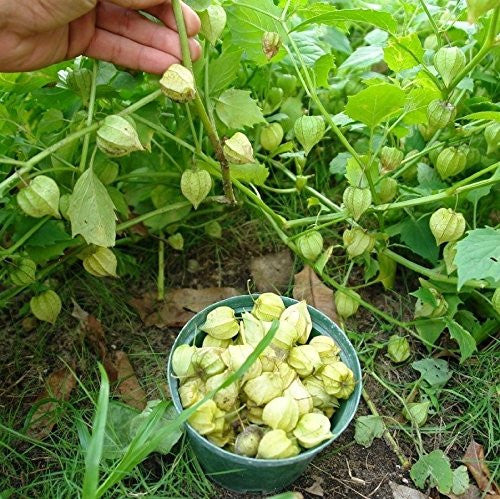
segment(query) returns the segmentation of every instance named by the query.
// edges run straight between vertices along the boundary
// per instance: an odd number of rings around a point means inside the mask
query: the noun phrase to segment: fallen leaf
[[[216,287],[201,289],[173,289],[169,291],[163,301],[157,301],[155,293],[147,293],[142,297],[131,300],[131,303],[138,312],[142,320],[146,326],[155,326],[161,328],[178,328],[183,326],[197,313],[206,307],[216,302],[229,297],[240,295],[242,293],[235,288],[227,287],[220,288]]]
[[[145,407],[147,402],[147,397],[136,376],[133,368],[126,353],[122,351],[116,351],[113,356],[113,362],[117,372],[117,388],[123,401],[128,405],[129,405],[142,411]]]
[[[254,257],[250,262],[250,272],[257,291],[262,292],[274,292],[280,294],[288,288],[291,279],[293,268],[293,263],[289,249],[285,250],[278,253],[270,254],[259,257]]]
[[[29,428],[27,433],[30,437],[41,440],[49,435],[57,421],[55,412],[60,402],[68,400],[71,392],[75,386],[76,381],[71,371],[66,366],[51,373],[46,380],[46,389],[37,397],[36,402],[49,398],[54,399],[40,405],[35,411],[31,419]]]
[[[474,478],[480,490],[491,495],[500,495],[500,490],[497,484],[494,482],[490,484],[491,478],[490,472],[486,464],[484,457],[484,450],[483,446],[472,440],[467,448],[462,461],[467,467]]]
[[[322,487],[322,484],[324,480],[321,477],[314,475],[313,476],[314,481],[312,485],[304,490],[315,496],[324,497],[324,491]]]
[[[335,322],[339,322],[336,312],[333,297],[333,291],[323,283],[309,266],[305,266],[303,270],[295,275],[295,284],[293,290],[293,297],[298,300],[306,300],[307,303],[321,311]]]
[[[402,485],[396,483],[392,481],[389,481],[389,485],[392,491],[393,495],[393,499],[430,499],[430,496],[426,495],[415,489]]]
[[[480,490],[477,486],[471,484],[465,493],[460,495],[456,495],[452,493],[446,495],[451,499],[481,499],[482,495],[481,491]],[[493,499],[495,496],[486,496],[490,499]]]

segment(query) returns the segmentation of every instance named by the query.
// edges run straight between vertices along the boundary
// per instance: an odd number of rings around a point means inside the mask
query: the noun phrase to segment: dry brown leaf
[[[481,491],[486,492],[490,495],[500,495],[500,490],[497,484],[493,482],[490,484],[491,477],[490,472],[486,464],[484,457],[484,450],[483,446],[472,440],[467,448],[462,460],[469,470]]]
[[[55,412],[60,402],[68,400],[71,392],[75,386],[76,381],[71,371],[66,366],[51,373],[46,380],[46,389],[37,397],[36,402],[50,398],[55,400],[44,403],[39,406],[34,413],[31,419],[31,423],[27,433],[30,437],[41,440],[49,435],[56,422],[56,416]]]
[[[144,409],[147,401],[147,397],[136,376],[133,368],[126,353],[122,351],[116,351],[113,356],[114,363],[117,373],[117,388],[123,401],[127,404],[140,410]]]
[[[324,480],[320,477],[316,475],[313,475],[314,482],[311,486],[303,490],[315,496],[324,497],[324,491],[322,487],[322,484]]]
[[[389,481],[389,485],[392,491],[393,495],[393,499],[430,499],[429,496],[415,489],[402,485],[396,483],[392,481]]]
[[[333,291],[323,283],[309,266],[305,266],[303,270],[295,275],[295,284],[293,290],[293,297],[298,300],[306,300],[307,303],[321,311],[335,322],[338,322],[336,311],[333,298]]]
[[[131,303],[138,312],[145,325],[150,326],[155,326],[161,328],[178,328],[183,326],[197,313],[206,307],[216,302],[229,297],[240,295],[242,293],[233,287],[212,287],[203,289],[173,289],[168,292],[164,301],[158,302],[154,293],[147,293],[142,297],[131,300]]]
[[[274,292],[280,294],[288,288],[292,276],[293,266],[291,255],[289,250],[285,250],[278,253],[270,254],[259,257],[254,257],[250,262],[250,272],[257,291],[262,292]]]

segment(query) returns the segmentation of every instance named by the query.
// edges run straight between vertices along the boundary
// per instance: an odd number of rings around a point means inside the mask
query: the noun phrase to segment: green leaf
[[[250,95],[250,91],[239,90],[235,89],[228,89],[218,98],[215,107],[218,116],[225,125],[233,129],[241,129],[245,127],[251,127],[256,124],[265,122],[262,112],[257,103]]]
[[[227,87],[236,79],[240,64],[242,54],[242,50],[236,47],[232,46],[222,52],[218,57],[211,61],[208,69],[209,91],[211,95],[216,95]]]
[[[402,89],[394,85],[385,83],[370,86],[353,96],[349,97],[345,110],[346,114],[352,118],[363,123],[372,128],[393,116],[402,109],[405,101],[405,94]]]
[[[328,88],[329,84],[328,78],[331,70],[335,68],[335,58],[333,54],[325,54],[315,61],[313,69],[315,77],[316,86],[319,87]]]
[[[473,113],[460,118],[460,119],[471,120],[484,120],[495,121],[500,122],[500,111],[481,111],[479,112]]]
[[[494,285],[500,285],[500,229],[486,228],[467,231],[467,236],[456,244],[457,253],[454,262],[457,266],[458,280],[458,290],[460,290],[467,281],[471,279],[486,279]]]
[[[269,63],[262,50],[262,37],[265,32],[277,32],[283,40],[286,35],[279,21],[272,17],[280,18],[281,14],[281,9],[275,6],[272,0],[234,0],[227,9],[227,21],[234,45],[243,49],[246,55],[251,61],[261,65]],[[272,59],[275,63],[279,58],[279,54]]]
[[[440,336],[446,327],[446,323],[444,319],[440,318],[435,319],[431,319],[421,322],[417,323],[415,326],[418,332],[420,337],[426,342],[425,345],[429,351],[433,348],[429,344],[433,345],[437,340]]]
[[[469,477],[466,465],[461,465],[453,471],[453,477],[452,490],[453,494],[458,495],[465,494],[469,487]]]
[[[420,189],[421,188],[430,194],[432,191],[444,188],[448,185],[440,179],[440,178],[435,169],[425,163],[419,163],[417,166],[417,177]]]
[[[64,125],[64,117],[62,111],[58,109],[50,109],[45,111],[41,117],[40,121],[38,125],[37,134],[39,136],[43,134],[47,134],[58,131],[62,129]]]
[[[390,32],[397,32],[398,24],[392,15],[386,12],[372,10],[358,9],[346,9],[338,10],[332,5],[329,12],[325,12],[310,18],[299,24],[293,28],[294,31],[301,30],[311,24],[325,24],[335,26],[342,22],[349,21],[369,24]]]
[[[410,471],[410,475],[416,486],[422,489],[425,488],[427,480],[429,480],[431,486],[436,485],[439,491],[444,494],[448,494],[452,488],[453,476],[449,460],[442,450],[433,450],[430,454],[424,455],[413,465]]]
[[[412,363],[411,366],[420,373],[422,378],[432,387],[443,387],[452,376],[448,366],[448,362],[442,359],[437,359],[427,358]]]
[[[70,199],[70,203],[68,211],[68,215],[71,221],[72,231],[73,237],[78,234],[82,235],[87,243],[105,247],[110,247],[115,245],[116,219],[114,211],[114,205],[106,189],[91,169],[87,169],[80,177],[76,183]]]
[[[455,340],[458,344],[460,349],[461,356],[460,363],[462,363],[466,360],[471,357],[473,353],[477,350],[476,342],[472,335],[459,324],[453,320],[449,320],[447,324],[448,329],[450,333],[451,338]]]
[[[124,453],[127,446],[130,442],[129,426],[132,419],[138,415],[138,411],[132,407],[117,402],[111,401],[108,408],[108,412],[105,433],[103,448],[103,459],[115,459],[121,457]]]
[[[361,416],[356,419],[355,426],[355,433],[354,437],[357,443],[367,448],[371,446],[375,438],[381,438],[384,432],[385,428],[384,422],[380,416],[370,415],[368,416]]]
[[[265,182],[269,174],[268,168],[261,164],[257,163],[250,163],[252,164],[240,165],[231,164],[230,167],[231,178],[243,181],[252,183],[256,185],[263,185]]]
[[[323,56],[327,55],[317,32],[317,30],[312,29],[304,32],[295,32],[290,35],[297,46],[297,48],[305,65],[312,68],[316,62]]]
[[[346,173],[345,175],[350,185],[356,187],[367,188],[369,185],[368,180],[366,176],[365,171],[358,163],[354,157],[348,157],[346,165]],[[372,162],[370,166],[369,171],[373,180],[376,181],[379,175],[379,168],[377,162]],[[363,164],[365,165],[370,162],[370,156],[361,156],[360,158]]]
[[[410,125],[423,123],[427,123],[427,108],[430,102],[440,97],[440,92],[434,88],[424,87],[426,88],[414,88],[407,94],[404,107],[405,116],[404,116],[403,120],[406,124]]]
[[[412,34],[405,36],[393,39],[384,50],[384,58],[389,68],[394,71],[397,72],[412,68],[422,62],[424,51],[417,33],[413,32]]]
[[[432,263],[437,261],[439,254],[439,248],[436,246],[435,239],[430,230],[428,221],[430,217],[426,216],[416,221],[412,218],[408,218],[401,224],[400,231],[400,236],[405,245],[409,247],[413,252],[421,256]]]
[[[379,62],[383,59],[383,48],[376,46],[363,46],[356,49],[339,67],[339,71],[344,71],[348,69],[354,68],[358,71],[371,66]]]

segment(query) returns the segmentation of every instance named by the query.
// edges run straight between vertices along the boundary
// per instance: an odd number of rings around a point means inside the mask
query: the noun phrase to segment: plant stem
[[[165,288],[164,257],[165,257],[164,252],[165,245],[163,239],[162,240],[163,234],[161,231],[160,236],[158,251],[158,265],[157,288],[157,300],[163,300],[165,295]]]
[[[402,451],[397,442],[394,438],[390,433],[387,427],[383,421],[384,427],[384,438],[387,444],[393,451],[396,455],[402,466],[405,470],[409,469],[411,465],[409,459],[405,457]],[[374,403],[371,399],[365,387],[362,391],[362,396],[365,402],[369,408],[372,414],[379,417],[383,420],[378,411]]]
[[[425,0],[419,0],[419,2],[427,17],[432,27],[437,39],[439,48],[442,46],[441,35],[438,27],[425,2]]]
[[[11,246],[5,249],[4,251],[0,252],[0,261],[6,258],[13,253],[21,246],[34,234],[48,221],[50,217],[46,216],[46,217],[42,218],[39,222],[30,229]]]
[[[92,124],[94,112],[96,96],[96,87],[97,67],[97,63],[94,59],[93,63],[92,76],[92,80],[90,92],[88,110],[86,122],[86,126],[90,127]],[[82,151],[79,168],[81,174],[85,171],[85,170],[88,151],[90,139],[90,133],[85,135],[82,148]]]
[[[213,125],[206,111],[202,100],[197,89],[196,89],[196,95],[193,102],[196,110],[205,128],[211,143],[214,149],[215,155],[220,164],[222,175],[222,180],[224,192],[228,200],[232,204],[236,204],[230,176],[230,172],[229,165],[224,155],[222,145],[216,129]],[[190,55],[189,43],[182,10],[182,5],[180,0],[172,0],[172,6],[178,30],[181,46],[183,63],[190,71],[194,71]]]
[[[181,209],[191,205],[190,201],[182,201],[180,202],[174,203],[152,211],[144,214],[122,223],[116,226],[116,231],[117,233],[125,230],[137,224],[147,220],[155,216],[169,212],[169,211]]]

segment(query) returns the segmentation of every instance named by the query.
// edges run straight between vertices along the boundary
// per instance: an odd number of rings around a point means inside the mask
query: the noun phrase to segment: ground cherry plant
[[[428,349],[439,348],[438,340],[447,333],[463,362],[498,328],[500,319],[500,243],[498,193],[500,178],[500,110],[498,100],[499,12],[498,2],[485,0],[392,2],[388,0],[368,5],[364,1],[320,2],[301,0],[240,0],[228,1],[192,0],[188,3],[200,13],[203,58],[192,64],[179,0],[172,0],[181,39],[183,59],[160,78],[131,72],[83,58],[29,74],[0,74],[0,306],[9,308],[15,296],[24,295],[32,313],[40,320],[55,323],[64,301],[50,277],[79,264],[89,273],[102,278],[125,275],[130,261],[125,249],[142,237],[151,237],[159,252],[158,295],[163,297],[163,257],[166,245],[180,252],[190,230],[204,230],[208,236],[220,236],[219,220],[240,204],[267,221],[282,242],[312,267],[329,287],[334,288],[337,311],[344,320],[363,307],[389,324],[419,339]],[[381,283],[386,290],[396,287],[401,267],[413,272],[419,283],[411,291],[416,300],[412,321],[392,317],[361,297],[358,289]],[[393,337],[390,352],[394,359],[406,359],[404,337]],[[330,263],[332,254],[346,258],[348,271],[340,277]],[[348,285],[352,270],[362,272],[365,282],[354,288]]]

